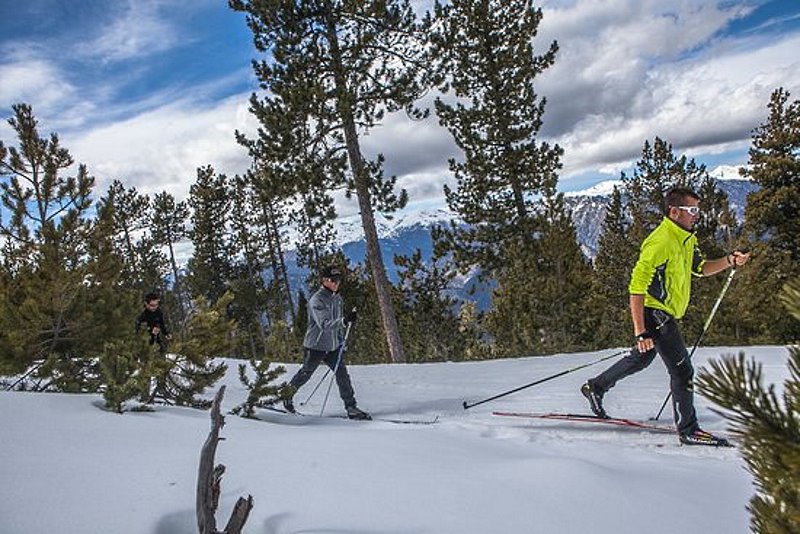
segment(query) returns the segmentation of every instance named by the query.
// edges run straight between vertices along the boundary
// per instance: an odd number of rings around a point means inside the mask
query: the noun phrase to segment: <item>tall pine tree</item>
[[[179,314],[179,323],[183,323],[188,307],[188,300],[184,290],[184,276],[178,267],[176,256],[176,248],[179,242],[188,237],[189,233],[186,227],[186,222],[190,214],[189,207],[185,201],[176,202],[174,196],[164,191],[155,195],[152,205],[152,213],[150,229],[150,233],[155,246],[166,248],[172,275],[172,288]]]
[[[791,320],[774,302],[774,297],[786,282],[800,278],[800,164],[800,100],[790,101],[790,94],[780,87],[772,93],[768,108],[769,113],[765,122],[753,131],[751,147],[749,153],[749,166],[740,170],[742,175],[751,179],[761,188],[748,196],[745,217],[746,234],[753,246],[753,260],[742,277],[744,297],[741,312],[743,318],[742,331],[761,342],[793,342],[800,337],[798,322]]]
[[[10,216],[8,220],[0,220],[0,237],[2,241],[2,264],[6,293],[0,301],[0,326],[6,344],[14,348],[11,353],[2,355],[13,369],[22,370],[37,360],[47,359],[47,364],[41,367],[40,374],[56,374],[58,369],[71,368],[62,375],[86,376],[85,369],[92,361],[75,351],[88,340],[81,336],[88,324],[80,301],[85,292],[84,282],[89,272],[87,268],[88,240],[92,227],[90,216],[91,191],[95,181],[84,165],[78,165],[74,176],[64,175],[75,163],[69,151],[61,146],[57,134],[53,133],[47,138],[41,136],[31,106],[17,103],[13,108],[14,116],[8,121],[18,138],[18,146],[8,146],[0,140],[0,199]],[[68,389],[83,389],[83,385],[77,385]]]
[[[150,199],[146,195],[142,195],[134,187],[126,189],[119,180],[114,180],[110,186],[105,197],[100,199],[98,210],[113,208],[113,227],[115,234],[115,244],[124,258],[125,278],[130,287],[141,290],[145,287],[142,278],[142,272],[140,268],[142,260],[137,253],[136,244],[140,235],[149,228],[150,210]]]
[[[592,329],[595,335],[594,348],[604,348],[626,344],[630,341],[631,320],[628,304],[628,287],[631,272],[637,257],[637,247],[629,238],[630,227],[620,190],[615,186],[604,220],[598,244],[598,252],[594,262],[595,271],[589,301],[592,310],[589,316],[594,323]]]
[[[227,178],[224,174],[217,174],[211,165],[197,169],[197,180],[190,188],[189,204],[192,209],[190,237],[194,246],[194,253],[188,263],[188,277],[194,298],[203,298],[213,304],[225,293],[230,277],[230,255],[228,235],[228,220],[230,205]]]
[[[306,114],[314,126],[314,136],[307,141],[329,154],[347,153],[348,173],[346,193],[356,195],[367,245],[367,254],[391,359],[396,362],[405,360],[374,218],[375,210],[390,212],[404,205],[407,199],[405,192],[394,194],[395,178],[384,178],[382,170],[382,157],[370,162],[365,158],[361,146],[361,137],[383,119],[385,113],[404,109],[413,114],[411,107],[422,91],[419,81],[421,47],[414,12],[408,0],[302,0],[298,2],[229,0],[232,9],[246,12],[257,50],[268,55],[267,59],[253,64],[262,87],[270,94],[260,104],[252,101],[257,117],[275,108],[283,108],[288,118]],[[333,183],[338,183],[337,176],[329,176]]]
[[[509,263],[508,247],[516,248],[526,241],[532,240],[540,227],[538,195],[555,190],[562,149],[537,140],[546,101],[538,96],[534,88],[534,79],[554,62],[557,46],[553,42],[543,55],[536,55],[532,44],[542,17],[541,9],[534,9],[531,1],[524,0],[479,2],[456,0],[444,6],[436,2],[433,17],[429,19],[432,61],[437,68],[442,89],[452,93],[458,101],[451,104],[440,98],[436,100],[436,112],[442,125],[449,130],[464,156],[463,161],[450,160],[450,168],[456,178],[456,189],[444,188],[448,205],[467,227],[456,224],[436,234],[437,248],[452,252],[457,265],[465,271],[477,265],[487,276],[496,278]]]

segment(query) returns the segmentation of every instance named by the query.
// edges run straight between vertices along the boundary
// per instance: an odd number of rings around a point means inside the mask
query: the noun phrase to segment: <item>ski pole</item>
[[[328,368],[323,376],[317,384],[309,395],[307,399],[298,405],[303,406],[309,402],[330,372],[330,368]],[[354,311],[357,308],[353,308]],[[349,329],[349,324],[348,327]]]
[[[303,406],[308,403],[322,384],[330,372],[330,368],[327,368],[325,373],[314,388],[305,401],[300,402],[299,406]]]
[[[336,363],[333,369],[333,375],[329,383],[323,402],[320,412],[320,416],[322,416],[327,402],[332,385],[341,362],[343,353],[345,349],[347,340],[351,327],[353,323],[348,323],[348,324],[343,341],[339,349]]]
[[[477,402],[469,404],[465,400],[462,405],[465,410],[479,405],[511,394],[565,375],[593,365],[597,364],[625,353],[630,349],[626,349],[603,357],[597,360],[571,368],[553,375],[493,396]]]
[[[689,355],[689,360],[690,360],[698,347],[707,331],[714,316],[724,296],[727,291],[736,272],[736,268],[733,268],[727,278],[719,295],[715,302],[709,315],[705,322],[702,330]],[[672,395],[670,391],[663,402],[657,414],[652,420],[657,421],[668,403]]]

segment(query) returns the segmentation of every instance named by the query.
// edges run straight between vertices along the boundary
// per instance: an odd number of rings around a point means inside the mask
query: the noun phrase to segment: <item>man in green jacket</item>
[[[581,391],[598,417],[608,417],[602,405],[603,395],[620,380],[649,366],[658,351],[670,375],[670,384],[675,422],[681,442],[687,444],[721,445],[725,442],[700,429],[697,421],[693,396],[693,367],[676,321],[682,318],[689,304],[692,276],[707,276],[746,264],[750,255],[737,250],[720,259],[706,260],[697,248],[697,239],[692,230],[700,217],[699,196],[688,188],[672,188],[665,197],[666,215],[660,224],[642,243],[639,258],[633,270],[629,287],[629,301],[636,344],[632,351],[605,371],[582,386]]]

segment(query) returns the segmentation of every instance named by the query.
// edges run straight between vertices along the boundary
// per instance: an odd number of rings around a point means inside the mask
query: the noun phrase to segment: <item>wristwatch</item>
[[[637,342],[639,342],[643,341],[647,339],[652,339],[653,337],[651,333],[647,331],[644,331],[635,336]]]

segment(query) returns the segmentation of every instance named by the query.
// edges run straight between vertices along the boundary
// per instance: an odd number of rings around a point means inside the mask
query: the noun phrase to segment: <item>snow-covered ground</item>
[[[749,532],[746,504],[755,489],[737,450],[680,446],[675,436],[601,425],[496,417],[492,410],[588,412],[578,386],[612,362],[604,362],[466,411],[461,402],[472,402],[597,359],[613,351],[486,362],[360,366],[350,368],[360,406],[380,418],[439,419],[435,425],[400,425],[381,422],[353,422],[337,418],[295,417],[262,411],[263,422],[228,415],[215,461],[227,466],[217,524],[222,529],[238,496],[252,494],[256,502],[245,532],[272,534],[382,534],[597,533],[732,534]],[[102,410],[100,395],[0,393],[0,534],[60,533],[179,534],[196,532],[195,493],[199,453],[211,427],[208,411],[159,406],[154,413],[113,414]],[[620,383],[605,399],[610,414],[644,421],[655,413],[667,392],[666,371],[658,359],[649,369]],[[780,384],[788,376],[786,348],[781,347],[703,348],[694,356],[697,367],[711,357],[743,351],[763,363],[767,381]],[[725,432],[726,423],[701,399],[697,400],[701,426],[710,431]],[[227,376],[226,410],[244,400],[233,361]],[[296,396],[296,404],[305,399],[322,374],[322,369]],[[343,414],[334,386],[326,413]],[[319,413],[324,386],[304,409],[310,413]]]

